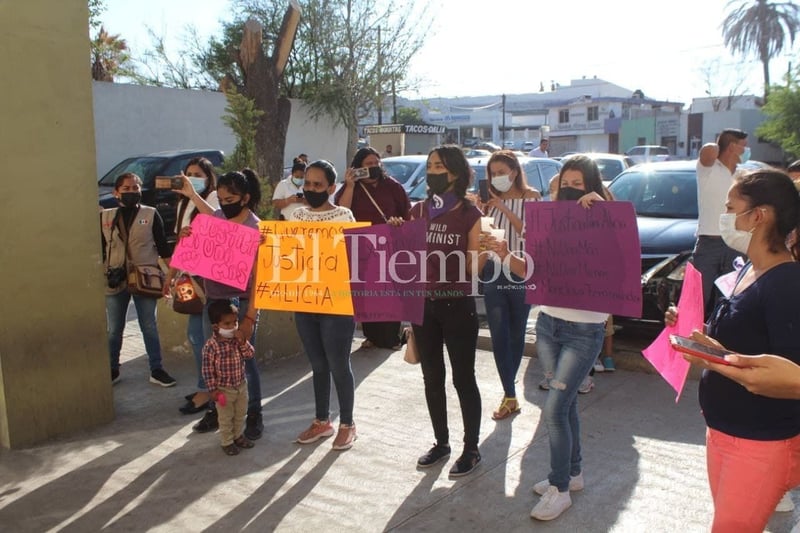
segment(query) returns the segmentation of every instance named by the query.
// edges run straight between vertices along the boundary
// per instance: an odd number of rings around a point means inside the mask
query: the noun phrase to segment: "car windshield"
[[[382,164],[388,175],[392,177],[402,185],[406,185],[420,165],[420,162],[407,162],[382,160]]]
[[[608,181],[612,180],[624,170],[621,160],[600,158],[595,158],[594,160],[598,167],[604,181]]]
[[[610,189],[616,200],[632,202],[637,215],[667,218],[681,218],[692,219],[698,216],[696,176],[695,171],[668,171],[646,172],[633,170],[622,174],[610,185]]]
[[[137,175],[142,179],[145,186],[149,186],[152,182],[156,174],[164,163],[164,158],[154,157],[140,157],[138,158],[130,158],[123,161],[114,167],[101,178],[99,185],[113,187],[118,176],[125,173],[133,173]]]

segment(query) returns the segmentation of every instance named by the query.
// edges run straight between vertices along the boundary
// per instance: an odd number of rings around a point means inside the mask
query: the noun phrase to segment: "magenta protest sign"
[[[192,231],[190,236],[181,238],[175,248],[171,261],[169,266],[227,285],[240,289],[246,289],[260,241],[260,232],[256,229],[208,215],[198,214],[192,222],[191,227]]]
[[[422,278],[422,269],[420,265],[425,263],[427,250],[426,237],[427,220],[417,219],[397,227],[385,224],[346,230],[348,261],[350,269],[350,286],[356,321],[375,322],[409,321],[415,324],[422,324],[426,283]]]
[[[574,202],[526,202],[525,252],[533,259],[533,273],[527,281],[526,302],[610,313],[623,316],[640,317],[642,310],[641,267],[639,238],[633,205],[629,202],[595,202],[589,210]]]

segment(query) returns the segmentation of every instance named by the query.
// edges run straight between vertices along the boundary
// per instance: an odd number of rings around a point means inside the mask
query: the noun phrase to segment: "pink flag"
[[[669,334],[675,334],[689,337],[694,329],[703,331],[703,296],[701,274],[695,269],[691,263],[686,263],[683,284],[678,304],[678,318],[675,326],[667,326],[660,334],[653,343],[642,351],[643,354],[659,373],[677,392],[676,401],[678,401],[685,383],[690,365],[681,354],[672,348],[669,341]]]

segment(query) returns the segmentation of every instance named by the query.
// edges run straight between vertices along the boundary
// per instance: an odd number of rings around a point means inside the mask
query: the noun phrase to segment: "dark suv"
[[[179,174],[190,160],[196,157],[204,157],[210,160],[216,168],[220,167],[224,159],[224,153],[219,150],[204,150],[181,150],[161,152],[128,158],[117,164],[99,180],[99,203],[102,208],[116,207],[118,203],[112,194],[116,178],[124,173],[129,172],[135,173],[143,180],[142,191],[142,203],[156,208],[163,219],[168,241],[173,245],[176,239],[174,231],[177,215],[178,193],[170,190],[156,189],[154,185],[156,176],[174,176]]]

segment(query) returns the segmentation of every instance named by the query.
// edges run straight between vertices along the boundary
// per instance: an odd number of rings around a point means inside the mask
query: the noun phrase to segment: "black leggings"
[[[449,444],[445,383],[446,371],[443,348],[446,344],[453,374],[453,383],[457,392],[461,408],[464,430],[464,450],[477,450],[478,446],[481,415],[481,399],[475,376],[475,364],[478,324],[474,297],[426,300],[422,326],[413,325],[415,338],[420,355],[427,404],[437,444]]]

